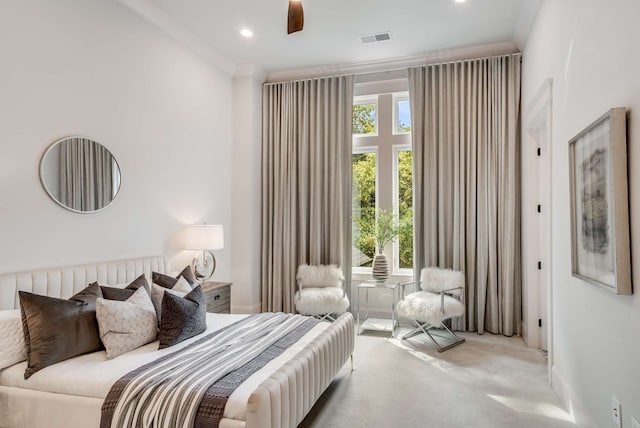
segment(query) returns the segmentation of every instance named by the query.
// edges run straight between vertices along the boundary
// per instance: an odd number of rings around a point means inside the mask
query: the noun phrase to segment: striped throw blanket
[[[126,375],[114,384],[103,404],[102,411],[101,428],[174,427],[190,428],[199,427],[217,427],[226,400],[234,388],[229,391],[228,384],[235,382],[236,386],[307,333],[318,321],[307,317],[281,313],[267,313],[250,316],[223,329],[212,333],[172,354],[165,356]],[[216,400],[227,391],[221,402]],[[222,387],[215,389],[218,382],[223,383]]]

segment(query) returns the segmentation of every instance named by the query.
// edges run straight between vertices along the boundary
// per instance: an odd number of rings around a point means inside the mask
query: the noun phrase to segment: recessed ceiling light
[[[466,2],[466,0],[453,0],[457,3],[462,3]]]
[[[247,28],[244,28],[240,30],[240,34],[244,37],[249,38],[253,36],[254,35],[252,31]]]

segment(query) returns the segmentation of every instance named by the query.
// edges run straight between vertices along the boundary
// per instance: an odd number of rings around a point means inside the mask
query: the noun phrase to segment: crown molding
[[[333,75],[354,74],[365,80],[376,80],[376,76],[365,77],[359,75],[372,74],[380,74],[381,79],[388,78],[397,78],[396,73],[401,70],[412,67],[436,63],[515,53],[519,51],[512,41],[453,49],[448,49],[429,52],[420,55],[365,62],[327,65],[322,66],[270,72],[267,77],[267,82],[274,82],[310,78]]]
[[[168,34],[220,70],[229,75],[233,75],[236,68],[235,64],[228,60],[197,37],[188,29],[150,0],[117,0],[123,5],[145,20]]]

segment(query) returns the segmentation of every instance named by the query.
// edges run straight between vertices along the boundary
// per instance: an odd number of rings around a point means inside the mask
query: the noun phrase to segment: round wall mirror
[[[61,206],[75,212],[84,213],[96,212],[108,206],[115,198],[120,188],[121,176],[119,165],[111,152],[99,143],[85,137],[73,136],[64,138],[53,143],[45,152],[40,163],[40,176],[43,187],[52,199]]]

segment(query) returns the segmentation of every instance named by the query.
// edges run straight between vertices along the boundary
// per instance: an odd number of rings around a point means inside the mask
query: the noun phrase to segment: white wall
[[[637,21],[640,16],[640,2],[628,0],[554,0],[543,3],[524,50],[523,70],[522,105],[527,106],[546,78],[553,78],[552,129],[552,171],[553,343],[553,386],[575,411],[578,423],[582,426],[613,427],[610,412],[611,395],[617,396],[622,405],[623,427],[631,427],[631,416],[640,419],[640,270],[640,223],[634,220],[640,217],[640,123],[640,57],[636,54],[640,31]],[[568,141],[611,107],[626,106],[630,112],[628,126],[631,241],[636,295],[620,297],[571,276],[569,200]]]
[[[0,272],[6,272],[160,254],[168,256],[174,268],[180,269],[193,255],[182,249],[184,224],[203,222],[223,224],[230,231],[231,125],[232,81],[230,76],[191,52],[117,2],[96,0],[4,0],[0,17],[0,254]],[[83,215],[65,210],[52,201],[41,187],[38,176],[40,158],[49,144],[61,137],[76,134],[90,137],[101,143],[116,156],[122,171],[122,189],[113,204],[100,213]],[[231,240],[227,239],[227,248],[217,251],[218,267],[215,279],[230,279]]]
[[[258,313],[261,308],[260,271],[261,250],[260,246],[261,222],[261,159],[262,111],[262,84],[265,79],[264,73],[253,67],[248,66],[239,68],[234,79],[234,94],[233,115],[232,188],[231,205],[233,216],[232,221],[234,245],[233,249],[231,270],[234,283],[232,299],[232,312]]]

